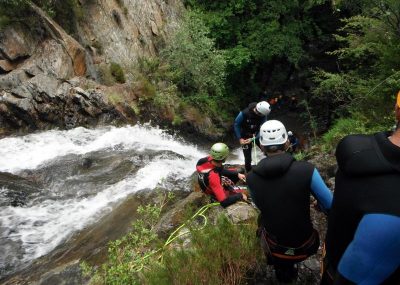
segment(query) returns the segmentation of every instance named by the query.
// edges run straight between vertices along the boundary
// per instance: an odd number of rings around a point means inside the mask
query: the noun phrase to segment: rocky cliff
[[[74,37],[69,34],[40,8],[31,3],[31,9],[37,19],[37,25],[33,27],[26,23],[10,25],[0,30],[0,135],[21,130],[32,130],[56,127],[69,128],[81,125],[90,125],[120,121],[132,121],[137,118],[133,108],[118,108],[109,95],[116,93],[134,102],[139,97],[130,86],[134,78],[127,72],[127,83],[109,87],[101,84],[101,73],[112,63],[116,63],[122,70],[129,71],[141,57],[156,56],[160,45],[168,40],[170,34],[178,24],[183,7],[180,1],[148,0],[144,1],[132,0],[80,0],[79,8],[82,15],[76,24]]]

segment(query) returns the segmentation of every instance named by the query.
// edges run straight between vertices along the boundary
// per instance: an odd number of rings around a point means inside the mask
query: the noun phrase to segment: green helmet
[[[229,154],[229,149],[227,145],[223,143],[215,143],[211,148],[210,152],[210,156],[211,156],[213,160],[220,161],[226,159]]]

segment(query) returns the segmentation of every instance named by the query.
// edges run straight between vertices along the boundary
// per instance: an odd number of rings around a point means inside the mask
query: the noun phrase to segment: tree
[[[202,11],[204,19],[211,32],[211,36],[215,39],[217,48],[225,50],[228,63],[228,86],[229,92],[242,97],[247,96],[247,101],[257,98],[259,92],[268,88],[272,91],[282,89],[282,85],[287,85],[288,80],[297,76],[311,65],[314,57],[313,50],[322,48],[326,49],[328,45],[324,45],[332,39],[323,32],[329,26],[325,22],[331,20],[332,11],[330,1],[302,1],[292,0],[288,1],[232,0],[227,1],[197,0],[187,0],[186,4],[191,7],[195,7]],[[332,21],[328,24],[332,25]]]

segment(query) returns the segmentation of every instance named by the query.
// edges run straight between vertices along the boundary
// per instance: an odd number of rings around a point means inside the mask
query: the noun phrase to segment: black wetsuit
[[[323,284],[331,282],[325,279],[331,279],[336,275],[335,284],[400,284],[400,178],[400,147],[393,144],[388,140],[388,133],[381,132],[374,135],[352,135],[345,138],[338,144],[336,155],[339,168],[336,175],[335,190],[332,207],[328,221],[328,227],[326,241],[327,258],[328,270],[324,273]]]
[[[297,161],[289,154],[283,153],[264,158],[247,176],[247,181],[251,196],[254,202],[261,212],[262,218],[262,223],[269,237],[275,241],[279,245],[290,248],[300,248],[310,237],[314,232],[310,217],[310,194],[314,195],[322,205],[325,210],[329,210],[333,196],[321,178],[318,172],[312,164],[302,161]],[[276,269],[287,264],[289,272],[296,261],[292,262],[278,259],[274,263]],[[317,251],[319,244],[318,240],[316,240],[306,256],[313,254]],[[293,274],[290,278],[295,278],[297,274]]]
[[[258,136],[260,127],[263,123],[267,121],[267,116],[260,116],[255,113],[254,109],[258,103],[254,102],[250,103],[248,107],[240,112],[236,118],[234,124],[235,136],[239,139],[243,138],[244,139],[248,139],[256,136],[257,138],[255,142],[259,148],[260,146]],[[251,163],[252,143],[246,145],[242,146],[245,160],[245,165],[246,171],[251,171]]]

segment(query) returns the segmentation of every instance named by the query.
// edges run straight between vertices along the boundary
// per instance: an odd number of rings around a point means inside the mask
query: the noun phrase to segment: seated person
[[[243,190],[236,190],[231,186],[240,180],[245,181],[245,175],[234,170],[223,169],[223,164],[229,154],[229,149],[227,145],[223,143],[216,143],[211,148],[210,155],[201,159],[197,162],[196,169],[198,173],[198,182],[203,192],[209,195],[214,199],[220,202],[221,206],[226,207],[238,201],[247,200],[247,197]]]

